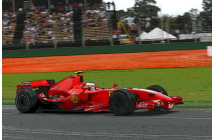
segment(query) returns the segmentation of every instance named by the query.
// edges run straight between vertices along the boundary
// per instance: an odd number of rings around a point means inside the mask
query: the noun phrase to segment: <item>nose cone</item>
[[[160,92],[156,92],[154,93],[156,98],[157,99],[161,99],[159,100],[163,99],[168,102],[172,101],[172,100],[169,96],[165,95]]]

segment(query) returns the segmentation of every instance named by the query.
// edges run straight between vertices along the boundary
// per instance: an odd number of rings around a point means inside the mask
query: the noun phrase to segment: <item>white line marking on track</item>
[[[33,140],[37,140],[37,139],[26,137],[19,136],[15,136],[5,135],[5,133],[2,137],[3,139],[7,139],[5,138],[10,139],[19,139],[24,140],[22,139]]]
[[[63,132],[48,130],[37,130],[21,129],[17,129],[10,126],[4,126],[2,127],[3,135],[4,137],[4,133],[9,132],[16,133],[20,133],[25,134],[23,133],[32,134],[36,134],[53,135],[71,136],[78,136],[101,137],[108,137],[125,138],[153,138],[157,137],[159,138],[164,137],[164,139],[200,139],[208,139],[213,137],[211,136],[199,136],[181,135],[156,135],[138,134],[124,134],[106,133],[98,133],[80,132]]]
[[[15,113],[1,113],[4,114],[17,114]]]
[[[195,118],[181,117],[144,117],[142,116],[143,119],[188,119],[192,120],[190,119],[195,120],[195,119],[198,120],[209,120],[213,118],[201,118],[197,117],[199,118]]]

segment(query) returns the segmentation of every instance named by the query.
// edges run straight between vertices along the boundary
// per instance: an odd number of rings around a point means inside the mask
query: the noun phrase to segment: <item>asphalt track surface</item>
[[[114,116],[111,112],[92,113],[68,112],[37,112],[33,114],[23,114],[18,111],[15,106],[2,106],[2,138],[6,140],[20,139],[23,140],[49,140],[47,139],[56,140],[95,140],[95,139],[102,140],[130,140],[141,139],[146,140],[150,139],[169,140],[208,140],[212,139],[212,110],[208,109],[204,110],[200,109],[174,109],[170,111],[153,112],[146,110],[137,110],[128,116]]]

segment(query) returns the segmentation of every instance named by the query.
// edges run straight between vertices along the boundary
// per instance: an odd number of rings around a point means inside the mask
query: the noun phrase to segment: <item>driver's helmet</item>
[[[87,82],[89,83],[86,83],[86,87],[87,85],[91,91],[92,91],[96,90],[95,83],[91,82]]]

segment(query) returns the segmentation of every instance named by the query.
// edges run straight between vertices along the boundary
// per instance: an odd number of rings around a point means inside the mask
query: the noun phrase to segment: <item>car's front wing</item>
[[[142,109],[153,109],[157,106],[158,107],[162,107],[166,109],[171,109],[174,105],[179,104],[183,104],[182,99],[182,97],[178,96],[171,96],[169,97],[173,100],[169,102],[168,102],[163,99],[161,100],[147,100],[137,101],[136,106],[135,108]]]

